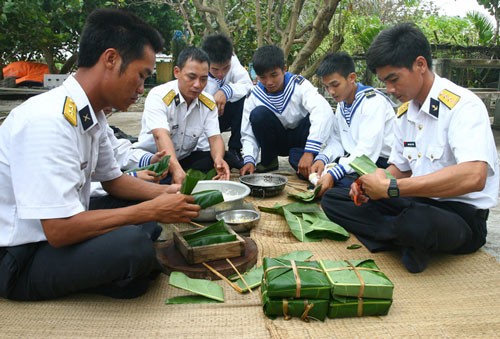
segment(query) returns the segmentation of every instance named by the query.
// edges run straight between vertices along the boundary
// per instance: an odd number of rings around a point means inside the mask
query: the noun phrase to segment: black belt
[[[476,216],[482,219],[487,220],[489,215],[489,209],[476,209]]]

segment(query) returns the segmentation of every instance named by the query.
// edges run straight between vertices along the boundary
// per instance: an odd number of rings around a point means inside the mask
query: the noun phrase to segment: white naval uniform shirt
[[[111,144],[115,158],[122,171],[130,170],[146,166],[150,164],[150,160],[155,155],[141,149],[133,148],[130,140],[123,138],[118,139],[115,135],[113,129],[109,126],[107,126],[106,131],[107,136]],[[102,187],[101,182],[91,182],[91,197],[103,196],[107,194]]]
[[[13,110],[0,127],[0,184],[2,191],[0,198],[0,246],[13,246],[46,240],[40,219],[64,218],[72,216],[88,209],[91,180],[104,181],[115,179],[122,174],[114,158],[112,149],[106,134],[107,121],[103,112],[94,113],[85,93],[73,76],[69,76],[62,85],[48,92],[31,98]],[[73,126],[63,115],[63,109],[66,97],[72,98],[79,112],[76,117],[77,126]]]
[[[229,71],[222,81],[217,79],[210,74],[208,80],[205,91],[213,96],[218,90],[222,90],[226,96],[227,102],[235,102],[246,96],[253,86],[253,84],[248,72],[240,63],[236,55],[233,54]]]
[[[455,197],[441,198],[435,198],[439,200],[449,200],[463,202],[474,206],[479,209],[491,208],[497,204],[499,182],[497,153],[487,110],[482,100],[470,91],[457,85],[446,79],[436,75],[430,93],[420,109],[416,103],[411,101],[405,114],[396,119],[395,130],[395,142],[389,161],[401,171],[412,171],[412,176],[420,176],[435,172],[448,166],[470,161],[485,161],[488,165],[488,175],[485,187],[482,191],[470,193]],[[459,97],[458,103],[450,109],[438,98],[444,89]]]
[[[355,171],[348,165],[358,156],[366,155],[375,163],[380,156],[388,158],[390,154],[394,138],[393,131],[393,126],[396,116],[393,104],[387,96],[372,87],[362,85],[358,83],[358,88],[353,102],[350,108],[350,125],[341,112],[345,109],[345,102],[339,103],[335,117],[335,127],[327,144],[323,151],[317,156],[315,160],[321,160],[326,164],[340,157],[337,164],[342,165],[347,175]],[[350,155],[344,156],[345,152]]]
[[[174,80],[164,84],[154,87],[149,93],[146,99],[144,111],[142,119],[142,125],[138,140],[134,147],[143,149],[153,153],[157,152],[156,144],[151,131],[158,128],[166,129],[169,133],[175,149],[176,156],[180,160],[188,156],[194,151],[198,150],[203,151],[209,151],[209,148],[201,149],[197,147],[198,141],[204,134],[208,139],[212,136],[220,134],[218,119],[217,107],[211,110],[197,98],[187,108],[187,103],[180,93],[178,87],[178,81]],[[213,98],[209,93],[201,93],[213,102]],[[170,101],[168,96],[171,91],[174,91],[175,96]]]
[[[327,141],[333,129],[334,116],[331,106],[326,100],[308,80],[299,75],[295,75],[287,72],[285,76],[284,92],[278,95],[282,95],[282,100],[279,107],[272,104],[277,95],[270,93],[265,90],[261,84],[254,87],[250,95],[245,101],[242,119],[241,131],[244,159],[245,163],[251,162],[255,165],[259,152],[259,145],[253,133],[252,127],[249,120],[251,111],[258,106],[265,106],[273,111],[285,129],[295,129],[305,117],[309,114],[311,125],[305,147],[305,151],[317,154]]]

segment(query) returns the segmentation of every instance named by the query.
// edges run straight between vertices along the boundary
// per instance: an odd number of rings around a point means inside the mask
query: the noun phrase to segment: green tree
[[[496,29],[494,35],[494,41],[495,45],[499,45],[499,41],[500,19],[500,1],[498,0],[477,0],[478,4],[479,4],[485,8],[494,18],[496,23]]]

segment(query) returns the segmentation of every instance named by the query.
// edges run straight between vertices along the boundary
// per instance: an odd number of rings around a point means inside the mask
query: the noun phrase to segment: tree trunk
[[[328,26],[336,10],[340,0],[324,0],[324,6],[319,11],[313,22],[312,34],[304,46],[300,51],[292,64],[289,68],[290,71],[294,73],[300,73],[305,67],[310,57],[316,50],[323,40],[329,31]]]

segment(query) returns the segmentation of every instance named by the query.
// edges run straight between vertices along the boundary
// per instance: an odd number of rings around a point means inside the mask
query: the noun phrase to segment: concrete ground
[[[141,119],[142,111],[137,111],[141,106],[132,107],[128,112],[117,112],[108,118],[109,124],[118,127],[128,134],[135,136],[137,136],[141,127]],[[487,242],[483,249],[495,257],[500,262],[500,207],[496,206],[495,208],[491,209],[488,222],[488,232]],[[500,157],[500,130],[493,129],[498,152]],[[280,158],[280,169],[287,169],[290,167],[286,159],[287,158]],[[223,136],[227,143],[229,133],[225,132]]]

